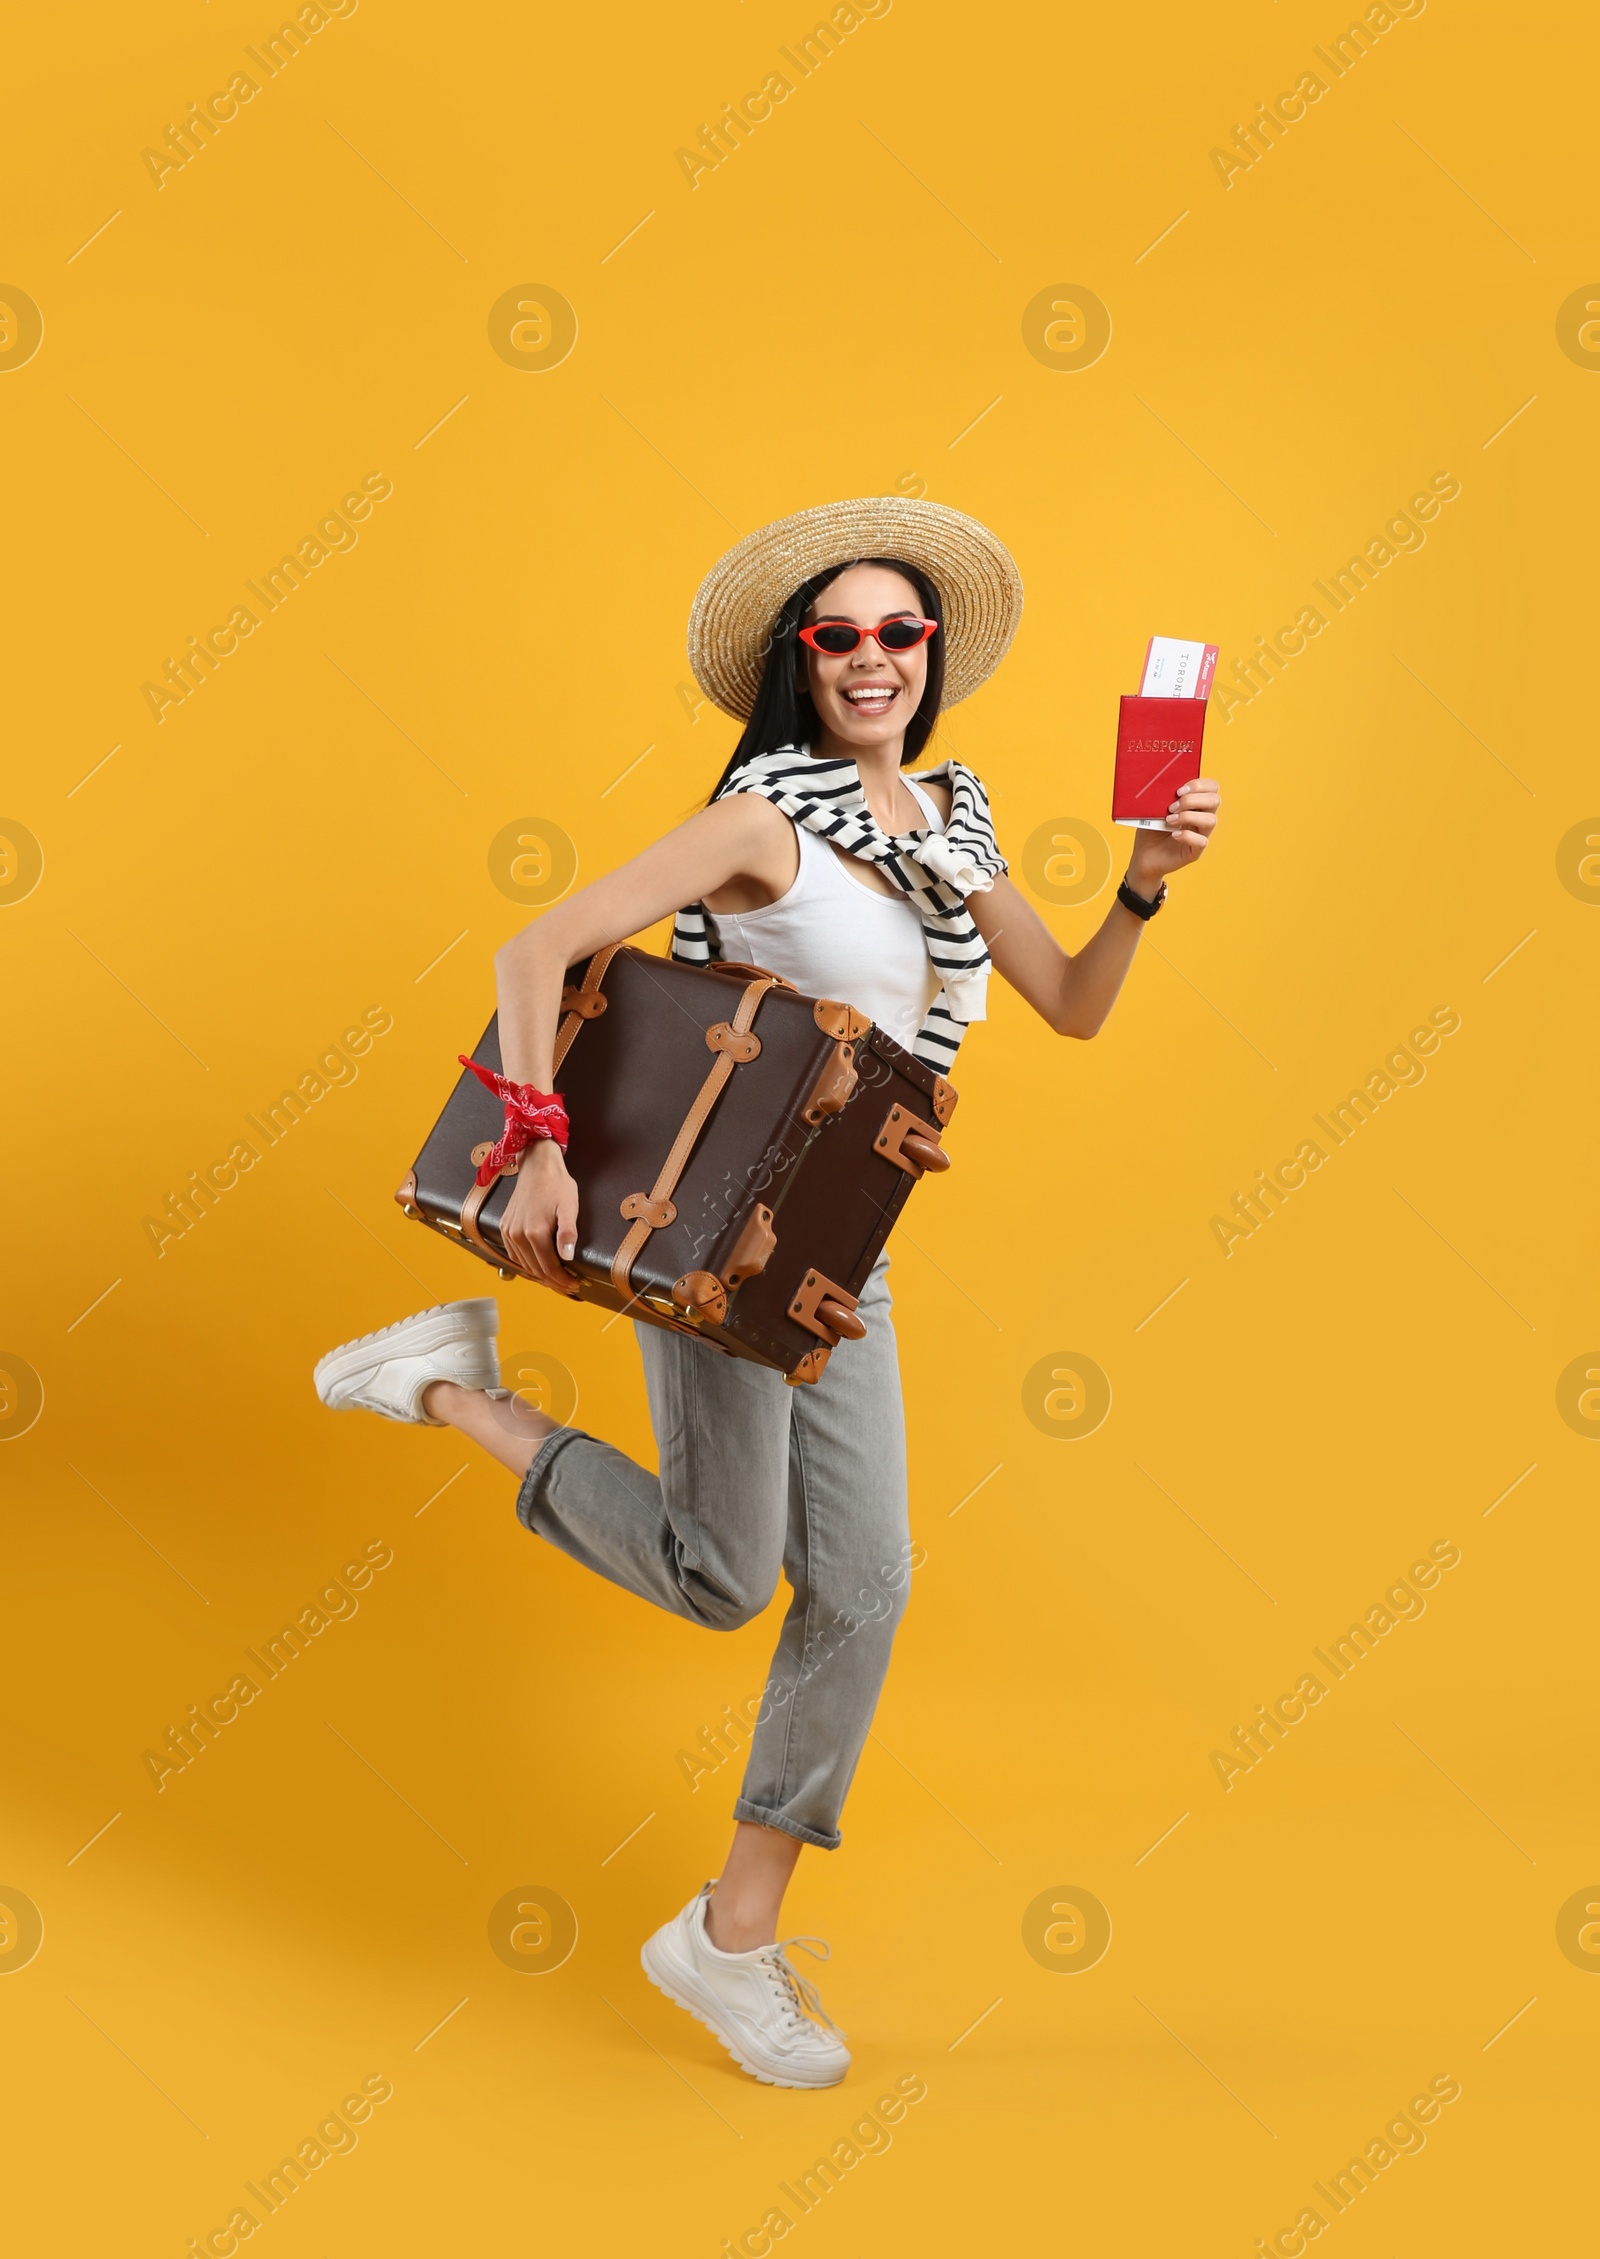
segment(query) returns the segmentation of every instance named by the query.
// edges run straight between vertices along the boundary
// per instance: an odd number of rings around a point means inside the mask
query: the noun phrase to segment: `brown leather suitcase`
[[[837,1342],[866,1331],[855,1304],[915,1180],[950,1164],[940,1137],[956,1103],[956,1090],[847,1003],[805,997],[776,975],[745,964],[684,965],[626,945],[610,945],[571,972],[555,1049],[556,1077],[572,1123],[567,1163],[579,1189],[578,1246],[567,1268],[570,1295],[702,1338],[722,1350],[781,1371],[793,1384],[815,1381]],[[475,1171],[503,1127],[502,1103],[466,1070],[396,1197],[408,1214],[514,1278],[498,1231],[517,1162],[481,1189]],[[498,1021],[492,1019],[472,1057],[499,1072]]]

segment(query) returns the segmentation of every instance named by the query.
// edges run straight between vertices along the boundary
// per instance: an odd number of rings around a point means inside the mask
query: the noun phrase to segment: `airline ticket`
[[[1218,655],[1218,647],[1200,642],[1154,636],[1149,641],[1139,695],[1162,697],[1208,697]]]

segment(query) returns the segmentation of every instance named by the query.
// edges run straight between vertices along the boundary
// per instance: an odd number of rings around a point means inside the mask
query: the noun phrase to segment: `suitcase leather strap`
[[[598,1017],[607,1006],[599,984],[622,943],[603,946],[593,954],[580,989],[564,988],[562,1002],[566,1008],[553,1045],[552,1088],[557,1071],[585,1019]],[[486,1185],[473,1185],[462,1208],[460,1222],[463,1236],[481,1253],[504,1266],[503,1252],[484,1239],[478,1219],[482,1208],[500,1175],[516,1173],[519,1156]],[[575,1295],[578,1291],[575,1283],[569,1291]]]
[[[503,1168],[486,1184],[480,1185],[475,1180],[461,1209],[460,1225],[463,1236],[482,1254],[503,1266],[508,1260],[502,1252],[484,1239],[479,1223],[479,1214],[489,1194],[502,1175],[515,1172],[521,1155],[515,1157],[508,1168]]]
[[[606,1009],[606,1000],[599,990],[605,973],[622,944],[605,945],[592,956],[581,988],[564,988],[562,998],[565,1014],[559,1026],[553,1049],[552,1089],[556,1073],[584,1020],[599,1016]]]
[[[623,1216],[633,1218],[611,1265],[611,1283],[624,1295],[631,1294],[630,1270],[653,1230],[672,1222],[677,1212],[671,1198],[697,1139],[735,1065],[736,1055],[755,1056],[743,1044],[729,1048],[718,1045],[716,1059],[687,1113],[650,1194],[631,1193],[622,1205]],[[761,1000],[770,988],[791,985],[765,972],[747,984],[731,1021],[708,1033],[708,1043],[724,1029],[735,1038],[747,1036]]]

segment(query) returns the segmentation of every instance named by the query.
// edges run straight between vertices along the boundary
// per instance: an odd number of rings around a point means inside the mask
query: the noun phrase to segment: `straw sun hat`
[[[748,720],[756,699],[774,621],[783,603],[802,583],[827,569],[874,556],[914,565],[934,584],[942,601],[946,645],[944,705],[955,704],[980,686],[1004,658],[1020,617],[1023,595],[1021,579],[1007,550],[985,526],[953,509],[928,501],[893,496],[853,499],[808,509],[759,528],[730,549],[706,576],[695,599],[688,626],[688,657],[697,682],[714,704],[736,719]]]

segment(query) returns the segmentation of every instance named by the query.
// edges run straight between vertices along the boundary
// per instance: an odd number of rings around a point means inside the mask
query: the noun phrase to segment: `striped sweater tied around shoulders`
[[[945,830],[886,834],[868,811],[855,761],[814,759],[803,747],[790,746],[751,759],[734,771],[717,797],[748,791],[769,799],[791,819],[845,851],[877,865],[914,904],[920,916],[930,959],[942,985],[912,1043],[913,1054],[938,1072],[949,1072],[967,1024],[985,1018],[990,956],[965,901],[969,893],[987,890],[1009,866],[997,848],[987,796],[979,778],[955,759],[915,776],[918,784],[943,777],[951,788],[951,807]],[[678,911],[670,953],[676,961],[702,965],[721,955],[713,915],[699,902]]]

